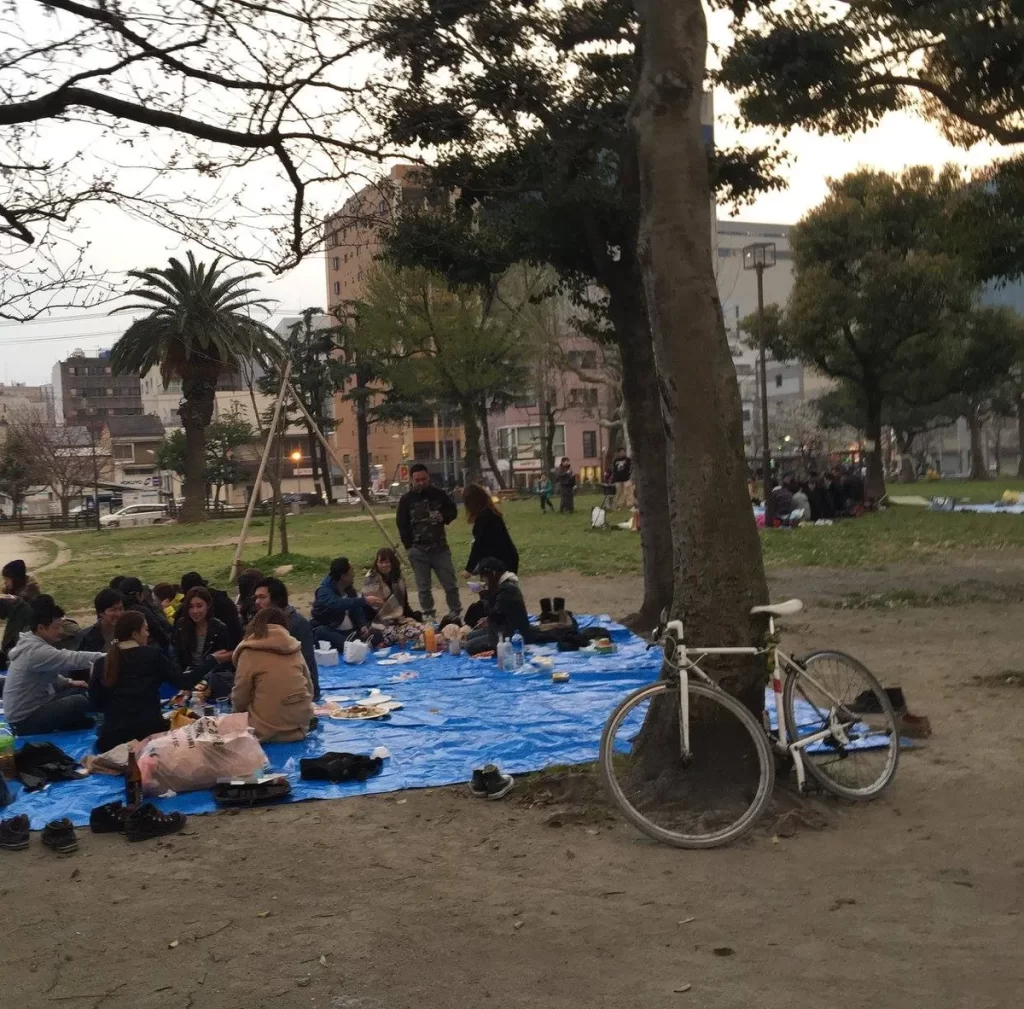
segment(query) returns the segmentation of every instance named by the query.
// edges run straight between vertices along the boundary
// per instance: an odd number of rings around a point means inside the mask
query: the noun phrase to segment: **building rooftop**
[[[164,425],[158,416],[154,414],[111,416],[106,419],[105,425],[109,431],[112,438],[162,438],[164,434]]]

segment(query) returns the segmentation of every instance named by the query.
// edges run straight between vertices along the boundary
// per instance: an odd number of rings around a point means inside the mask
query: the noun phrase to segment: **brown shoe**
[[[929,718],[925,716],[916,715],[906,712],[897,718],[897,726],[900,736],[911,738],[926,738],[932,736],[932,731]]]

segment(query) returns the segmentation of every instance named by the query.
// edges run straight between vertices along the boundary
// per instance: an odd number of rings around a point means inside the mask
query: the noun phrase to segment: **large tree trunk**
[[[324,494],[324,485],[318,452],[318,441],[311,424],[306,421],[307,445],[307,450],[310,458],[311,476],[314,492],[323,498]]]
[[[199,376],[185,379],[182,384],[182,400],[179,409],[185,440],[184,476],[183,489],[184,502],[179,517],[179,522],[188,523],[202,522],[206,519],[205,504],[206,493],[205,470],[205,431],[212,421],[216,386],[216,376]]]
[[[500,488],[504,489],[509,486],[514,485],[514,476],[511,470],[511,461],[510,466],[509,482],[505,481],[498,466],[492,442],[487,411],[485,405],[481,410],[482,439],[488,463]]]
[[[1002,435],[1003,417],[998,417],[994,427],[994,454],[995,474],[997,478],[1002,477],[1002,462],[1001,458],[1002,452]]]
[[[367,379],[364,371],[356,367],[356,387],[358,391],[356,402],[357,448],[359,466],[359,479],[360,489],[364,497],[369,498],[371,481],[370,470],[370,458],[368,444],[369,428],[367,394]]]
[[[1019,478],[1024,478],[1024,394],[1018,394],[1016,403],[1018,428],[1018,453],[1019,457],[1017,474]]]
[[[481,438],[481,431],[476,409],[472,403],[467,402],[460,405],[460,410],[462,417],[465,440],[464,452],[465,456],[466,483],[479,483],[482,479],[481,456],[480,444]]]
[[[708,32],[701,0],[635,0],[642,22],[643,69],[631,116],[640,169],[642,209],[638,255],[643,271],[658,374],[658,388],[650,382],[649,393],[660,393],[669,430],[669,494],[674,561],[673,612],[685,620],[687,639],[717,645],[755,646],[764,642],[765,621],[750,616],[750,608],[768,599],[759,538],[747,491],[740,395],[719,302],[711,253],[712,215],[707,156],[702,135],[701,106]],[[724,687],[759,713],[764,707],[765,663],[743,660],[711,667]],[[659,762],[679,753],[673,706],[654,706],[640,740],[643,761]],[[634,431],[634,450],[648,432]]]
[[[915,439],[913,435],[901,435],[897,433],[897,443],[900,453],[900,469],[899,480],[903,483],[913,483],[916,479],[916,469],[914,463],[912,450]]]
[[[673,547],[667,467],[668,445],[657,387],[654,351],[640,277],[635,276],[636,284],[622,290],[612,289],[609,307],[621,356],[624,430],[632,444],[633,477],[641,520],[640,532],[644,579],[644,596],[639,610],[624,621],[638,630],[647,630],[656,623],[661,610],[672,605],[674,584]]]
[[[970,403],[967,413],[967,418],[970,436],[971,463],[969,477],[973,480],[983,481],[991,478],[988,470],[982,428],[980,409],[976,403]]]
[[[866,424],[866,435],[871,447],[867,451],[865,487],[865,498],[877,502],[881,500],[885,493],[885,478],[883,460],[881,404],[868,397]]]
[[[318,438],[314,447],[318,455],[320,462],[320,469],[323,476],[324,488],[327,504],[331,505],[335,503],[335,498],[333,486],[333,473],[331,463],[328,457],[326,449]]]

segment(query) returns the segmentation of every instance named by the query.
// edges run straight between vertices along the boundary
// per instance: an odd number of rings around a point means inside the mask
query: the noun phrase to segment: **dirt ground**
[[[642,1006],[647,1009],[826,1006],[872,1009],[980,1009],[1018,1005],[1024,985],[1020,907],[1024,888],[1022,691],[1003,675],[1021,668],[1021,604],[845,612],[812,603],[836,598],[838,578],[852,592],[975,579],[1018,599],[1021,565],[991,558],[954,568],[890,572],[785,571],[772,577],[775,597],[798,593],[813,605],[788,627],[791,646],[831,645],[854,653],[931,717],[936,736],[905,757],[887,796],[864,808],[814,801],[810,808],[824,813],[824,827],[768,824],[732,848],[695,854],[661,847],[618,822],[527,801],[528,785],[498,804],[473,800],[456,788],[193,818],[185,835],[136,847],[116,837],[83,834],[79,854],[63,860],[40,848],[0,857],[0,993],[3,1006],[107,1009],[313,1007],[332,1009],[538,1009]],[[577,609],[622,611],[638,582],[549,577],[525,579],[527,596],[565,594]]]

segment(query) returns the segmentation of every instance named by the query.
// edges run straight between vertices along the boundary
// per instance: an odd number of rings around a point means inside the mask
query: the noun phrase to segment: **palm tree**
[[[205,519],[205,436],[213,416],[216,387],[219,375],[236,369],[241,361],[254,358],[265,363],[279,354],[274,332],[249,316],[251,308],[267,309],[267,299],[252,297],[254,289],[243,285],[260,275],[256,273],[230,277],[218,258],[210,265],[199,263],[189,251],[187,265],[172,257],[168,267],[128,272],[142,284],[126,294],[143,300],[116,311],[145,311],[150,314],[133,322],[111,351],[111,365],[115,374],[143,374],[158,366],[165,388],[174,377],[182,381],[180,416],[185,438],[184,506],[180,517],[187,523]]]

